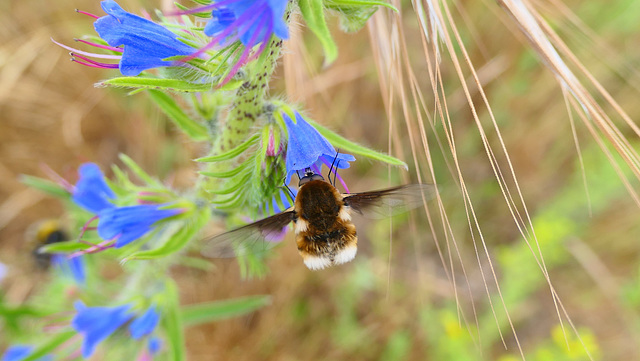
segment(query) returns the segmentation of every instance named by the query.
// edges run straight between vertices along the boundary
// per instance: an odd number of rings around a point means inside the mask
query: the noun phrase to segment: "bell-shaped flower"
[[[281,112],[286,125],[288,134],[288,141],[286,155],[286,175],[285,184],[289,183],[292,175],[298,172],[302,173],[308,168],[312,169],[315,173],[320,173],[320,168],[323,163],[329,167],[344,169],[350,166],[349,162],[355,161],[355,157],[349,154],[337,153],[334,147],[311,125],[296,111],[294,121],[285,112]]]
[[[152,333],[155,329],[159,322],[160,316],[156,310],[154,305],[148,308],[146,312],[130,323],[129,328],[130,332],[133,339],[137,340],[143,337]]]
[[[115,207],[110,201],[116,198],[115,194],[108,185],[100,168],[95,163],[85,163],[78,168],[79,178],[72,195],[72,200],[78,205],[90,212],[94,213],[98,213],[104,209]]]
[[[83,334],[84,338],[82,348],[82,356],[86,358],[90,357],[95,350],[96,346],[107,338],[133,317],[133,314],[129,313],[130,305],[126,305],[115,307],[88,307],[79,301],[74,304],[77,311],[76,316],[72,319],[71,326],[79,333]]]
[[[179,40],[177,35],[160,25],[139,16],[126,12],[114,0],[108,0],[101,3],[102,8],[108,15],[97,19],[94,24],[96,32],[112,47],[123,47],[123,53],[119,65],[120,72],[124,75],[133,76],[140,74],[144,70],[159,67],[174,65],[173,61],[163,60],[171,57],[191,54],[195,50]]]
[[[86,285],[86,276],[84,260],[83,256],[69,258],[65,255],[61,254],[55,254],[51,257],[53,266],[60,270],[62,274],[73,279],[78,285]]]
[[[123,75],[130,76],[136,76],[145,70],[159,67],[174,66],[182,63],[166,59],[178,56],[187,56],[197,51],[179,40],[179,36],[169,30],[163,26],[152,21],[127,12],[113,0],[101,1],[101,6],[107,15],[100,17],[84,12],[80,12],[98,19],[94,23],[94,28],[101,38],[107,42],[108,46],[84,40],[77,40],[93,47],[120,53],[121,55],[86,52],[57,43],[59,45],[71,51],[72,60],[86,66],[101,68],[118,68]],[[97,58],[118,60],[118,64],[110,63],[103,63],[90,59]]]
[[[15,345],[8,348],[3,356],[2,361],[20,361],[26,359],[33,352],[34,348],[33,346],[23,345]],[[52,356],[48,355],[37,359],[36,361],[51,361],[53,360]]]
[[[273,35],[281,39],[288,39],[289,35],[287,24],[284,19],[284,14],[288,0],[215,0],[212,4],[180,12],[182,14],[211,11],[212,17],[205,26],[204,34],[213,38],[207,45],[191,56],[196,56],[216,46],[227,46],[238,40],[244,45],[244,49],[221,84],[228,82],[238,71],[242,66],[260,55]],[[250,56],[253,48],[259,44],[261,46]]]
[[[98,222],[97,232],[100,237],[107,241],[115,240],[115,248],[124,246],[150,232],[156,222],[181,213],[181,209],[163,209],[168,204],[145,204],[129,206],[117,206],[110,202],[116,199],[116,195],[106,182],[104,175],[98,166],[92,163],[86,163],[79,168],[80,177],[73,191],[72,200],[77,204],[96,215]]]
[[[181,213],[183,211],[176,209],[161,209],[162,205],[155,205],[145,204],[143,205],[117,207],[106,209],[99,213],[98,234],[103,239],[108,240],[115,239],[115,247],[118,248],[126,245],[137,239],[142,237],[152,229],[155,222]]]

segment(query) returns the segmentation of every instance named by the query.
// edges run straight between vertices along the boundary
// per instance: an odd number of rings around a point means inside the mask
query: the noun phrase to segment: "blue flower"
[[[164,27],[151,21],[125,11],[113,0],[101,1],[102,8],[108,15],[100,18],[94,22],[95,31],[111,46],[116,47],[123,46],[123,54],[119,66],[120,72],[127,76],[136,76],[144,70],[159,67],[170,66],[175,63],[164,59],[176,56],[188,55],[194,52],[193,48],[178,40],[178,36]]]
[[[127,12],[113,0],[108,0],[101,3],[102,8],[108,15],[100,17],[83,11],[78,12],[95,18],[94,27],[101,38],[106,41],[108,45],[101,44],[77,38],[76,41],[98,48],[121,54],[106,54],[86,52],[55,42],[60,46],[71,51],[72,60],[85,66],[111,69],[118,68],[123,75],[130,76],[136,76],[145,70],[159,67],[174,66],[179,63],[165,59],[177,56],[185,56],[195,53],[195,49],[180,41],[178,36],[166,28],[152,21]],[[117,64],[94,61],[92,58],[119,60]]]
[[[218,39],[219,44],[228,43],[227,35],[232,35],[232,38],[238,37],[245,46],[250,48],[262,42],[266,42],[273,34],[281,39],[288,39],[289,35],[287,25],[283,18],[287,3],[287,0],[228,0],[226,1],[216,1],[218,4],[222,2],[226,5],[211,4],[210,7],[215,7],[212,12],[212,18],[205,27],[204,32],[208,36],[213,37],[225,33],[224,37]]]
[[[0,283],[4,279],[7,273],[7,266],[4,264],[0,262]]]
[[[132,338],[136,340],[144,336],[151,334],[154,330],[158,324],[160,316],[156,311],[154,306],[150,306],[146,312],[137,318],[129,325],[129,329],[131,333]]]
[[[148,341],[148,349],[151,354],[155,354],[156,353],[160,350],[162,346],[162,342],[160,338],[156,337],[151,337]]]
[[[8,348],[3,356],[2,361],[20,361],[28,357],[32,352],[34,348],[33,346],[21,345],[16,345]],[[53,360],[52,356],[48,355],[37,359],[37,361],[51,361]]]
[[[79,170],[80,177],[75,187],[72,197],[73,201],[85,209],[96,214],[99,220],[97,231],[99,236],[106,240],[115,240],[115,248],[122,247],[143,236],[151,230],[155,222],[182,213],[180,209],[160,209],[168,205],[164,204],[157,205],[149,204],[119,207],[110,202],[117,197],[106,182],[103,174],[98,166],[92,163],[88,163],[81,166]]]
[[[84,335],[84,341],[82,347],[82,354],[84,358],[90,357],[99,343],[103,341],[134,316],[128,312],[131,305],[126,305],[115,307],[88,307],[79,301],[74,304],[78,314],[72,320],[71,325],[76,331]]]
[[[93,163],[85,163],[79,167],[79,180],[72,195],[72,200],[81,207],[93,213],[98,213],[104,209],[114,207],[110,201],[116,198],[115,194],[111,189],[106,182],[103,174],[98,166]]]
[[[116,239],[115,246],[117,248],[124,246],[143,236],[151,230],[154,223],[158,221],[181,213],[181,211],[176,209],[160,209],[163,205],[144,205],[127,206],[107,209],[99,213],[98,235],[105,240]]]
[[[313,169],[316,173],[320,173],[320,168],[323,163],[329,167],[333,164],[334,167],[342,169],[350,167],[349,162],[355,161],[355,157],[349,154],[337,153],[334,147],[312,126],[297,112],[295,112],[295,121],[290,118],[285,112],[281,112],[287,128],[288,136],[288,140],[286,156],[286,175],[285,184],[289,183],[292,175],[299,171],[304,172],[305,169],[309,168]]]
[[[52,257],[52,262],[55,267],[61,270],[64,275],[72,277],[75,282],[80,285],[86,285],[86,275],[85,271],[84,258],[81,256],[69,258],[65,255],[61,254],[54,254]]]
[[[213,37],[209,44],[190,56],[193,57],[206,51],[218,45],[227,46],[239,39],[245,48],[236,61],[221,84],[225,84],[238,72],[239,68],[251,60],[257,58],[262,52],[273,35],[281,39],[288,39],[289,35],[287,25],[284,19],[284,14],[288,0],[215,0],[212,4],[179,13],[183,14],[207,11],[211,10],[212,17],[204,28],[205,35]],[[261,47],[250,56],[254,47],[260,43]]]

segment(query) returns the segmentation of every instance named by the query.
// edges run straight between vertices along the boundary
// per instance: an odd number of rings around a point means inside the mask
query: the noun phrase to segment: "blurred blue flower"
[[[332,164],[336,168],[344,169],[350,166],[349,162],[355,161],[355,157],[349,154],[337,153],[334,147],[312,126],[297,112],[295,112],[295,121],[290,118],[284,111],[282,114],[287,128],[288,136],[288,141],[286,155],[286,175],[285,184],[289,183],[293,174],[297,171],[304,172],[305,169],[310,168],[319,174],[322,163],[330,167]]]
[[[82,347],[82,354],[84,358],[90,357],[99,343],[103,341],[134,316],[128,312],[131,306],[126,305],[115,307],[88,307],[79,301],[74,304],[77,311],[76,315],[72,320],[71,325],[77,332],[84,335],[84,341]]]
[[[4,264],[0,262],[0,283],[4,279],[7,273],[7,266]]]
[[[52,257],[52,264],[64,274],[64,275],[69,276],[79,285],[86,285],[86,276],[84,260],[83,256],[68,258],[67,255],[61,254],[53,254]]]
[[[96,214],[99,220],[97,230],[99,236],[106,240],[115,240],[115,248],[122,247],[143,236],[152,229],[155,222],[178,214],[183,210],[175,209],[163,209],[167,204],[154,205],[148,204],[119,207],[109,202],[117,197],[105,181],[104,175],[96,164],[86,163],[79,168],[79,178],[72,196],[74,202],[87,210]]]
[[[123,46],[123,54],[119,66],[120,72],[127,76],[136,76],[144,70],[153,68],[174,65],[173,61],[162,60],[171,57],[191,54],[196,50],[178,40],[178,36],[164,27],[149,20],[125,11],[113,0],[101,1],[102,9],[109,15],[101,17],[95,21],[94,26],[100,37],[113,47]]]
[[[176,209],[159,209],[165,205],[141,205],[129,206],[106,209],[99,213],[98,235],[105,240],[115,239],[115,247],[118,248],[124,246],[141,237],[151,230],[154,223],[158,221],[181,213],[183,211]]]
[[[91,163],[85,163],[78,168],[79,178],[72,196],[72,200],[81,207],[93,213],[98,213],[104,209],[114,207],[110,200],[115,199],[115,194],[111,189],[106,182],[103,174],[98,165]]]
[[[148,349],[151,354],[155,354],[156,353],[160,350],[162,346],[162,342],[160,338],[156,337],[151,337],[148,341]]]
[[[21,345],[17,345],[13,346],[10,346],[6,351],[1,361],[20,361],[28,357],[32,352],[34,348],[33,346]],[[48,355],[37,359],[36,361],[51,361],[53,360],[52,356]]]
[[[129,329],[131,333],[132,338],[136,340],[144,336],[151,334],[155,329],[158,324],[160,316],[156,310],[155,311],[155,306],[150,306],[146,312],[137,318],[129,325]]]

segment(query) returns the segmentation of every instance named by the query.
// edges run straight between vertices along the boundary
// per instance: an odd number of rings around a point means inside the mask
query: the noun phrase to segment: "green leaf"
[[[179,295],[175,283],[171,282],[166,282],[165,292],[166,296],[163,309],[162,326],[165,331],[168,340],[169,352],[169,359],[173,361],[181,361],[186,360],[186,354],[183,322],[179,304]]]
[[[236,317],[252,312],[271,303],[271,297],[266,295],[260,295],[236,299],[203,303],[194,305],[184,306],[182,310],[182,317],[186,326],[194,326],[210,322]]]
[[[119,159],[137,176],[144,182],[148,185],[154,185],[152,186],[162,187],[162,184],[157,180],[152,177],[146,172],[132,159],[126,155],[122,153],[119,154]]]
[[[197,211],[195,216],[183,224],[179,224],[179,230],[169,236],[167,240],[159,247],[149,250],[145,250],[134,253],[130,256],[126,260],[144,260],[160,258],[182,250],[187,244],[195,238],[198,233],[206,224],[210,217],[210,213],[208,209],[204,207]]]
[[[65,242],[61,242],[44,245],[38,248],[38,252],[43,253],[69,253],[77,251],[84,250],[91,248],[92,246],[88,244],[75,241],[67,241]]]
[[[299,6],[304,19],[308,26],[322,44],[325,56],[325,66],[330,64],[337,58],[338,52],[337,47],[332,37],[328,28],[324,14],[323,0],[299,0]]]
[[[77,334],[75,330],[66,331],[55,333],[53,337],[49,340],[36,348],[28,357],[22,359],[22,361],[33,361],[45,356],[53,352],[54,350]]]
[[[242,187],[246,186],[247,183],[251,177],[251,173],[244,174],[239,180],[235,181],[227,181],[226,183],[231,185],[226,188],[212,189],[208,189],[207,192],[211,194],[215,194],[220,195],[230,194],[237,191]]]
[[[224,153],[219,154],[200,158],[196,159],[196,161],[201,162],[216,162],[231,159],[239,155],[256,143],[260,136],[257,133],[246,141],[238,146]]]
[[[391,165],[403,167],[408,170],[408,167],[406,163],[392,156],[379,152],[370,149],[348,140],[311,120],[307,120],[310,124],[316,128],[329,142],[340,150],[350,154],[359,155],[378,161],[382,161]]]
[[[60,185],[52,181],[37,177],[26,175],[21,175],[20,180],[22,183],[30,187],[41,191],[52,196],[65,199],[69,199],[71,195],[69,193],[66,189]]]
[[[251,158],[237,166],[231,170],[227,171],[218,172],[202,171],[198,173],[209,177],[220,178],[229,178],[234,176],[247,169],[249,164],[250,164],[250,159],[254,157],[249,157]]]
[[[205,92],[213,90],[213,85],[209,83],[193,83],[182,80],[172,79],[166,79],[142,77],[119,77],[105,80],[96,84],[96,86],[108,86],[123,87],[141,89],[156,89],[179,92]]]
[[[199,141],[203,141],[209,138],[209,135],[206,127],[189,117],[178,105],[172,97],[160,91],[149,89],[148,92],[151,98],[160,108],[174,123],[177,126],[190,137],[194,140]]]
[[[325,3],[328,9],[338,12],[340,20],[340,26],[343,31],[348,32],[355,32],[363,28],[368,20],[375,12],[378,8],[378,6],[385,6],[397,12],[397,9],[391,5],[383,1],[369,0],[327,0]]]
[[[384,6],[398,13],[398,9],[392,5],[384,1],[374,0],[325,0],[325,5],[329,8],[338,8],[361,7]]]

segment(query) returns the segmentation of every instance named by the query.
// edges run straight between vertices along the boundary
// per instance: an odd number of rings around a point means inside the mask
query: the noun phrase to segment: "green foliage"
[[[385,1],[367,0],[325,0],[324,3],[327,9],[333,10],[339,14],[340,24],[342,30],[346,32],[354,32],[358,31],[364,27],[371,16],[375,13],[379,6],[386,7],[394,11],[398,11],[395,7]]]
[[[261,295],[221,301],[211,302],[186,306],[182,308],[182,317],[183,321],[186,326],[196,326],[205,323],[241,316],[256,310],[270,304],[271,300],[270,296],[265,296]]]
[[[160,91],[149,89],[148,93],[151,98],[160,108],[174,123],[177,126],[186,134],[195,141],[204,141],[209,137],[207,128],[194,120],[186,114],[178,104],[168,95]]]
[[[329,31],[324,13],[323,0],[299,0],[298,2],[301,12],[306,23],[309,28],[316,36],[322,45],[325,55],[325,66],[331,64],[337,58],[338,52],[337,47]]]

